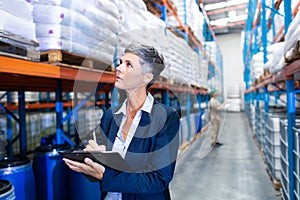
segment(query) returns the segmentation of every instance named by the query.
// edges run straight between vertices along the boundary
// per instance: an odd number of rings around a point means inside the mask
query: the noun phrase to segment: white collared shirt
[[[122,114],[122,120],[116,137],[113,146],[112,151],[118,152],[124,159],[127,152],[127,150],[130,144],[135,133],[142,116],[142,111],[149,113],[150,113],[153,106],[154,98],[150,93],[147,93],[147,96],[145,101],[143,105],[139,111],[136,114],[133,120],[127,135],[126,139],[125,141],[122,134],[122,130],[125,123],[127,119],[126,109],[126,105],[127,99],[124,101],[122,105],[114,114]],[[114,192],[108,192],[106,198],[105,196],[105,200],[122,200],[122,193]]]

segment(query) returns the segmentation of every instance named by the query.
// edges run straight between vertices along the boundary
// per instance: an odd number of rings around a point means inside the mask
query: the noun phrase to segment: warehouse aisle
[[[247,119],[245,113],[227,113],[224,129],[221,140],[225,145],[217,147],[203,159],[200,158],[200,152],[202,143],[201,138],[194,141],[190,148],[186,150],[178,160],[174,178],[170,186],[172,200],[180,200],[184,199],[193,200],[268,200],[281,199],[275,195],[280,193],[274,189],[271,181],[267,173],[262,159],[258,149],[252,137],[252,133]]]

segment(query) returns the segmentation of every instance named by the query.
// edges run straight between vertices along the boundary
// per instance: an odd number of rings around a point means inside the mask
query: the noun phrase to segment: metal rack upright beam
[[[27,153],[27,143],[26,126],[26,121],[25,104],[25,94],[24,90],[18,92],[18,98],[19,116],[19,128],[20,126],[19,134],[20,152],[20,156],[23,157],[25,157]]]

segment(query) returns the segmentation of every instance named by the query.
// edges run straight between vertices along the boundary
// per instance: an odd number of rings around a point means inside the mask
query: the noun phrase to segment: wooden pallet
[[[93,70],[114,71],[114,67],[110,64],[107,64],[99,60],[94,59],[92,58],[88,58],[82,55],[77,54],[75,53],[62,50],[48,50],[50,51],[42,52],[41,55],[40,59],[42,63],[43,62],[59,66],[70,67],[80,68],[81,67],[87,68]]]
[[[265,69],[263,75],[265,77],[269,77],[270,73],[270,70],[269,69]]]
[[[36,42],[23,38],[19,36],[8,33],[5,33],[0,31],[0,55],[5,56],[17,58],[27,60],[35,61],[39,61],[40,55],[38,49],[38,45]]]

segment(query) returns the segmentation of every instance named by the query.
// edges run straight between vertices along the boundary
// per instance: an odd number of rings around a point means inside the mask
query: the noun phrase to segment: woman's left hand
[[[84,163],[73,161],[69,159],[63,158],[63,160],[69,167],[71,169],[78,172],[83,173],[87,175],[91,176],[97,179],[102,180],[105,169],[101,164],[94,162],[90,159],[89,158],[85,158]]]

